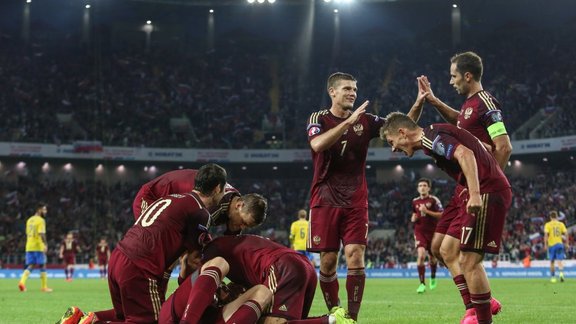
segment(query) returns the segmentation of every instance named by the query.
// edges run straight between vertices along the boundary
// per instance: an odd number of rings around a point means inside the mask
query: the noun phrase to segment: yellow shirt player
[[[551,282],[556,284],[555,269],[554,263],[557,259],[560,272],[559,278],[561,282],[564,282],[563,265],[563,261],[565,253],[564,246],[564,242],[566,242],[566,248],[568,248],[568,244],[565,238],[567,231],[565,224],[557,220],[558,214],[555,210],[549,213],[550,221],[546,223],[544,228],[545,236],[544,244],[547,249],[550,262]]]
[[[310,253],[306,251],[306,244],[308,236],[308,227],[307,214],[306,210],[302,209],[298,211],[298,220],[294,221],[291,225],[290,234],[290,239],[291,247],[296,251],[306,256],[310,260],[312,260]]]
[[[46,292],[52,292],[52,289],[48,288],[47,284],[46,263],[46,254],[47,250],[46,233],[45,217],[47,213],[47,205],[44,203],[38,203],[35,214],[28,219],[26,223],[26,234],[27,238],[26,245],[26,256],[25,267],[18,285],[20,291],[26,291],[26,282],[34,265],[38,265],[40,268],[41,286],[41,291]]]

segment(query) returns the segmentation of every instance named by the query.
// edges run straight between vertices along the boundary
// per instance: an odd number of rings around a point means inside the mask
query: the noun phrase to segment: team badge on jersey
[[[308,131],[308,136],[313,136],[319,133],[320,133],[320,128],[317,126],[312,126]]]
[[[320,236],[314,236],[313,238],[313,242],[315,245],[319,245],[321,241],[321,240]]]
[[[469,119],[471,116],[473,112],[473,108],[469,107],[465,109],[464,114],[464,119]]]
[[[361,136],[363,132],[363,125],[361,124],[357,124],[353,126],[353,129],[355,133],[359,136]]]

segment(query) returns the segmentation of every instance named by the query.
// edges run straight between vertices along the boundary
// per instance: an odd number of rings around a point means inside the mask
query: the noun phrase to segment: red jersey
[[[438,221],[436,218],[426,214],[422,215],[419,208],[423,205],[429,210],[435,212],[443,212],[443,207],[441,201],[437,197],[432,195],[427,195],[429,196],[423,198],[419,197],[414,198],[412,202],[412,211],[419,216],[416,222],[414,222],[414,231],[424,233],[434,233]]]
[[[204,250],[203,259],[208,260],[218,256],[223,257],[230,265],[230,270],[227,276],[230,280],[246,287],[251,287],[258,284],[264,284],[268,274],[269,267],[279,258],[283,255],[290,254],[298,254],[298,252],[260,236],[252,235],[238,235],[234,236],[223,236],[215,239],[207,244]]]
[[[107,243],[105,244],[101,244],[99,243],[96,248],[97,258],[100,260],[105,260],[109,257],[108,256],[109,247]]]
[[[79,247],[78,242],[74,239],[64,239],[61,244],[61,247],[63,247],[63,256],[75,256],[78,251]]]
[[[190,169],[183,169],[181,170],[176,170],[165,173],[158,177],[148,182],[141,187],[133,203],[133,207],[135,218],[139,218],[141,211],[141,204],[143,200],[150,204],[160,198],[172,194],[177,194],[190,193],[194,189],[195,183],[195,178],[198,170]],[[227,221],[229,204],[234,196],[240,196],[239,192],[234,187],[227,183],[224,190],[225,195],[221,202],[222,206],[215,207],[211,212],[214,212],[213,218],[216,220],[215,224],[221,224]]]
[[[210,224],[210,214],[196,193],[174,194],[162,198],[156,201],[146,209],[142,215],[128,231],[116,247],[121,251],[137,266],[149,273],[159,276],[181,256],[183,252],[201,249],[204,238],[208,231]]]
[[[314,175],[311,187],[311,196],[310,207],[327,206],[352,208],[356,207],[367,208],[368,204],[368,193],[365,173],[368,148],[371,139],[379,136],[379,130],[384,123],[385,119],[367,113],[362,115],[356,124],[352,126],[339,138],[337,142],[328,149],[322,152],[316,152],[312,149],[312,156],[314,167]],[[307,128],[309,141],[342,123],[346,119],[336,117],[328,110],[321,110],[312,114],[309,119]]]
[[[456,126],[449,124],[433,124],[423,130],[422,142],[424,153],[432,157],[438,167],[445,171],[461,185],[467,187],[466,179],[458,162],[453,156],[457,146],[462,145],[473,151],[477,166],[481,193],[487,193],[494,192],[510,188],[510,184],[497,162],[476,137],[469,132]]]
[[[503,134],[501,132],[490,134],[489,127],[497,123],[503,122],[503,120],[500,108],[500,104],[491,94],[484,90],[481,90],[466,100],[461,107],[461,111],[457,119],[457,126],[467,130],[483,142],[489,144],[494,148],[494,144],[492,138]]]

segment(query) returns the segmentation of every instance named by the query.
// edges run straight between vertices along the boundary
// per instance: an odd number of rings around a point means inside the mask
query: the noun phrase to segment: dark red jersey
[[[206,245],[204,252],[203,259],[208,260],[218,256],[223,257],[230,265],[230,270],[227,276],[230,280],[246,287],[251,287],[257,284],[264,284],[268,274],[269,267],[279,258],[283,255],[290,254],[298,254],[296,251],[263,237],[254,235],[238,235],[234,236],[223,236],[215,239]]]
[[[172,194],[178,194],[189,193],[194,189],[195,183],[195,178],[198,170],[190,169],[182,169],[168,172],[148,182],[141,187],[135,198],[133,205],[134,214],[137,219],[140,216],[143,199],[149,205],[153,202],[162,197]],[[221,202],[225,205],[216,207],[210,212],[214,212],[213,217],[218,225],[226,222],[228,218],[228,207],[232,198],[240,195],[238,191],[234,187],[227,183],[225,187],[225,195]]]
[[[368,208],[367,187],[365,172],[368,147],[371,139],[379,136],[379,130],[386,120],[371,114],[363,114],[355,125],[351,126],[330,148],[322,152],[316,152],[312,149],[312,157],[314,165],[314,175],[311,187],[311,198],[310,207],[326,206],[351,208],[356,207]],[[312,114],[309,119],[307,128],[309,141],[333,128],[346,119],[336,117],[328,110],[322,110]]]
[[[64,256],[75,256],[79,249],[79,245],[75,239],[64,239],[61,243],[61,247],[63,247],[62,251]]]
[[[496,123],[503,122],[503,119],[500,108],[500,103],[489,93],[487,91],[481,90],[466,100],[461,107],[461,110],[457,120],[457,126],[467,130],[483,142],[495,146],[491,138],[501,134],[500,132],[492,136],[489,134],[489,127]]]
[[[107,243],[105,244],[100,244],[100,242],[97,246],[96,251],[97,257],[99,260],[103,260],[108,258],[109,247]]]
[[[432,232],[433,233],[435,229],[438,222],[438,219],[432,216],[426,214],[422,214],[419,208],[423,205],[429,210],[435,212],[443,212],[443,207],[441,202],[437,197],[432,195],[427,195],[429,196],[423,198],[421,197],[414,198],[412,202],[412,211],[419,216],[414,224],[414,232],[428,233]]]
[[[137,266],[154,275],[161,276],[166,269],[176,261],[185,250],[199,250],[210,225],[210,214],[196,193],[172,194],[157,200],[144,211],[142,215],[128,231],[124,237],[118,244],[117,248],[121,251]]]
[[[466,179],[458,162],[454,157],[454,152],[459,145],[463,145],[472,151],[474,154],[477,166],[481,193],[486,193],[499,191],[511,187],[507,179],[497,162],[476,137],[466,130],[450,124],[433,124],[424,129],[422,138],[423,150],[425,154],[431,156],[435,161],[438,167],[444,170],[460,184],[467,187]]]

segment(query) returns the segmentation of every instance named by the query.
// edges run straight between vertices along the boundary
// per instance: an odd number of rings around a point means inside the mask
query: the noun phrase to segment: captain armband
[[[498,122],[491,125],[487,128],[489,134],[491,138],[494,138],[498,136],[507,134],[506,128],[503,122]]]

